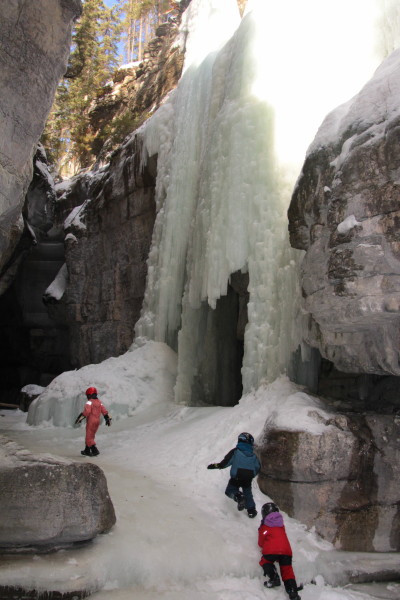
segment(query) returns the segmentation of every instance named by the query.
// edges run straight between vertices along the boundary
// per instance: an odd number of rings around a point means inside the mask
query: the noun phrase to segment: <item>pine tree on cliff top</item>
[[[118,6],[123,16],[122,23],[122,33],[124,41],[125,57],[127,62],[143,60],[143,51],[146,44],[154,35],[155,30],[159,23],[167,20],[168,16],[173,9],[174,2],[170,0],[119,0]]]
[[[68,69],[58,88],[54,104],[43,135],[43,142],[48,153],[49,162],[55,164],[57,172],[65,170],[70,174],[80,168],[89,166],[93,160],[91,145],[93,135],[89,128],[87,115],[91,104],[109,79],[117,63],[118,45],[120,30],[119,16],[117,9],[105,7],[103,0],[86,0],[83,4],[83,12],[74,29]]]
[[[82,17],[76,23],[73,34],[71,53],[67,71],[58,88],[55,100],[41,140],[47,151],[49,161],[54,167],[55,172],[64,176],[72,176],[81,168],[89,167],[95,159],[94,148],[96,144],[94,133],[90,128],[88,115],[93,101],[102,94],[105,84],[109,81],[118,62],[118,44],[122,33],[125,41],[125,57],[128,62],[142,59],[144,46],[153,37],[158,24],[174,16],[177,4],[172,0],[117,0],[112,8],[105,7],[104,0],[84,0]]]

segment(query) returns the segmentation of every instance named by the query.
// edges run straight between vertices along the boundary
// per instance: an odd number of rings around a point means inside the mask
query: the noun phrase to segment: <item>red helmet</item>
[[[86,391],[86,395],[89,397],[94,394],[97,395],[97,389],[94,387],[89,387]]]

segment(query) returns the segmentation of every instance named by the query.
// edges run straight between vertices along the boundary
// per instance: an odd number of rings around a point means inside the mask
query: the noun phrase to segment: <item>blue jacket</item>
[[[261,466],[259,460],[254,453],[253,447],[251,444],[243,442],[239,442],[236,447],[229,452],[219,464],[219,468],[222,469],[231,466],[230,473],[231,478],[240,480],[245,482],[249,482],[259,473]]]

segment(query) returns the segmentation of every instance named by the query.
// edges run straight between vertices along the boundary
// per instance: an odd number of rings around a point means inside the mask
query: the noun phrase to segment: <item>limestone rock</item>
[[[262,466],[259,482],[260,489],[274,500],[281,509],[310,527],[315,527],[316,532],[342,550],[357,551],[398,552],[400,548],[400,516],[399,507],[400,495],[397,483],[400,472],[398,441],[400,434],[400,419],[389,415],[368,414],[364,415],[333,413],[329,416],[323,415],[318,411],[310,409],[308,416],[317,424],[322,425],[322,432],[288,430],[272,426],[265,431],[265,439],[260,451]]]
[[[42,144],[39,144],[34,157],[33,166],[33,177],[26,194],[25,215],[26,222],[31,229],[35,238],[42,239],[53,226],[54,216],[54,209],[56,197],[54,187],[54,181],[49,171],[46,153]]]
[[[130,347],[134,338],[134,327],[139,317],[144,295],[147,271],[146,263],[151,241],[156,212],[154,196],[155,186],[156,159],[150,160],[143,171],[140,166],[141,158],[137,139],[134,134],[114,155],[110,165],[104,169],[75,178],[58,199],[56,211],[60,225],[69,216],[65,223],[65,250],[68,273],[68,285],[60,302],[50,306],[52,317],[64,319],[69,328],[71,359],[74,367],[79,367],[92,363],[98,363],[111,356],[119,356]]]
[[[55,200],[54,183],[48,169],[46,154],[42,145],[38,144],[33,161],[33,176],[27,191],[21,217],[21,231],[17,242],[12,250],[10,249],[8,260],[2,271],[0,267],[0,296],[6,291],[13,282],[20,266],[27,254],[40,240],[44,238],[52,226],[53,215]]]
[[[109,531],[116,521],[113,505],[108,493],[107,484],[104,474],[98,466],[88,462],[79,463],[47,455],[36,456],[0,435],[0,508],[2,516],[0,527],[0,548],[10,550],[14,549],[39,548],[49,550],[92,539],[97,535]]]
[[[92,170],[74,177],[60,184],[55,209],[55,228],[63,232],[65,221],[65,249],[68,284],[64,296],[57,303],[46,294],[43,299],[51,318],[68,329],[70,340],[70,355],[73,367],[80,367],[122,354],[130,347],[134,338],[134,328],[141,312],[147,273],[147,260],[156,213],[154,197],[157,157],[150,158],[144,171],[141,166],[141,149],[133,132],[162,102],[167,94],[176,86],[182,70],[184,53],[182,48],[176,41],[178,32],[177,23],[169,21],[157,29],[156,36],[146,47],[144,60],[138,65],[133,63],[115,72],[113,84],[105,87],[104,92],[92,106],[89,115],[90,126],[96,138],[93,148],[97,161]],[[186,0],[179,5],[179,22],[183,9],[190,3]]]
[[[3,0],[1,7],[0,34],[0,87],[1,91],[0,106],[1,121],[0,132],[0,272],[8,262],[23,229],[21,211],[27,189],[32,176],[32,159],[40,136],[52,104],[57,85],[65,70],[70,49],[71,31],[73,20],[80,14],[81,8],[80,0],[63,0],[26,2],[22,0]]]
[[[323,357],[333,362],[338,370],[345,372],[396,375],[400,374],[399,348],[400,276],[400,253],[399,230],[400,221],[399,198],[400,173],[399,166],[400,147],[399,142],[400,111],[398,103],[400,92],[400,51],[395,51],[379,68],[359,94],[327,116],[310,147],[288,211],[291,246],[307,251],[302,264],[301,281],[304,300],[304,309],[311,317],[305,337],[309,345],[319,349]]]

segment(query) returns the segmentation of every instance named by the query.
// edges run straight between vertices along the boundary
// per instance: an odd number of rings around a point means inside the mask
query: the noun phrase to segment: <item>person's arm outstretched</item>
[[[231,449],[228,453],[222,460],[221,462],[217,463],[212,463],[207,466],[207,469],[223,469],[230,465],[230,462],[233,456],[235,449]]]

